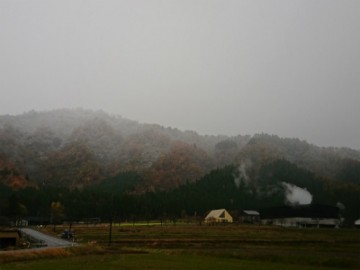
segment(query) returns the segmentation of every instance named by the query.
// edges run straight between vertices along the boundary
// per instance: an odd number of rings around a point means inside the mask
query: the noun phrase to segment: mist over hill
[[[245,162],[258,166],[282,159],[293,163],[318,175],[343,181],[359,183],[360,152],[352,149],[344,148],[325,148],[312,145],[298,139],[281,138],[275,135],[259,134],[255,135],[221,136],[200,135],[193,131],[185,131],[153,124],[143,124],[115,115],[110,115],[102,111],[95,111],[80,109],[64,109],[44,112],[33,111],[15,116],[6,115],[0,116],[0,179],[2,183],[16,188],[28,186],[63,186],[71,188],[82,188],[89,185],[101,183],[102,181],[119,173],[132,171],[140,174],[143,180],[137,187],[137,192],[169,190],[196,181],[214,169],[230,165],[239,166]]]
[[[188,174],[177,177],[176,183],[180,184],[185,181],[193,181],[219,164],[233,161],[228,157],[216,158],[215,151],[223,153],[233,149],[223,149],[219,143],[230,139],[238,148],[242,148],[250,138],[249,136],[239,136],[230,138],[225,136],[200,136],[196,132],[167,128],[153,124],[143,124],[99,111],[92,111],[80,109],[72,110],[65,109],[46,112],[38,112],[32,111],[21,115],[13,116],[0,116],[0,157],[2,161],[3,181],[10,184],[14,174],[25,178],[33,184],[44,184],[77,187],[100,181],[105,178],[122,171],[134,171],[154,176],[159,171],[174,169],[180,173],[188,171]],[[161,176],[157,176],[155,181],[160,189],[162,182]],[[182,172],[173,167],[179,165]],[[152,179],[146,179],[149,186]],[[12,172],[6,174],[6,168]],[[167,188],[172,187],[170,182]]]

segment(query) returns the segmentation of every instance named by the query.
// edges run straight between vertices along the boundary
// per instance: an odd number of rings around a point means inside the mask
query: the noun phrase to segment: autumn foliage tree
[[[53,154],[48,160],[45,167],[47,174],[46,180],[53,185],[60,185],[67,186],[72,188],[81,187],[89,183],[93,183],[99,181],[102,177],[102,171],[101,167],[96,160],[93,154],[88,147],[80,143],[72,143],[67,145],[66,145],[59,151]]]
[[[191,145],[181,142],[176,142],[172,147],[169,152],[162,156],[158,160],[150,169],[146,176],[146,182],[148,185],[149,190],[166,190],[174,188],[186,183],[195,181],[207,173],[212,167],[213,161],[206,153],[195,145]]]

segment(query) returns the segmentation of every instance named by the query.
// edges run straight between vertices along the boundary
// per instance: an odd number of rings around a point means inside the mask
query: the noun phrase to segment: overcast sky
[[[263,132],[286,137],[296,137],[321,146],[347,146],[360,150],[360,0],[235,0],[162,0],[82,0],[0,0],[0,114],[19,114],[33,109],[42,111],[59,108],[74,108],[99,109],[137,121],[175,127],[184,130],[194,130],[201,134],[251,134]]]

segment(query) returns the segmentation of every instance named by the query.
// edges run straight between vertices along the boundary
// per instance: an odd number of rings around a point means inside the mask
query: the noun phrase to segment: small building
[[[5,230],[0,230],[0,249],[5,249],[11,247],[13,247],[17,245],[19,241],[21,236],[19,231],[17,230],[13,230],[9,229],[7,230],[3,229]]]
[[[260,213],[258,211],[252,210],[243,210],[240,215],[239,218],[239,219],[241,223],[254,224],[260,223]]]
[[[218,209],[216,210],[211,210],[205,218],[205,223],[231,223],[233,222],[233,218],[232,217],[226,209]]]
[[[318,227],[338,228],[341,224],[341,220],[338,208],[333,206],[313,204],[308,205],[285,206],[269,208],[260,210],[261,223],[271,225],[277,225],[285,227]]]

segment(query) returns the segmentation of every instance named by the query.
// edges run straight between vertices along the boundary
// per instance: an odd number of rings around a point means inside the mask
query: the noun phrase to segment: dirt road
[[[22,233],[30,236],[44,243],[45,246],[50,247],[70,247],[75,245],[75,243],[45,234],[33,229],[29,228],[23,228],[21,229],[20,229]]]

